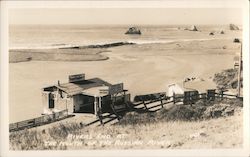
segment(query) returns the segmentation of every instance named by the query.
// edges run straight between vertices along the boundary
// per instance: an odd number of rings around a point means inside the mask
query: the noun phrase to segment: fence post
[[[113,99],[111,104],[110,104],[112,109],[118,120],[119,121],[120,121],[120,117],[116,111],[114,105],[114,104],[115,103]]]
[[[175,97],[175,93],[173,93],[173,104],[177,103],[176,102]]]
[[[160,98],[161,104],[162,109],[163,107],[163,102],[162,98]]]
[[[201,95],[202,97],[204,103],[207,99],[207,94],[204,93]]]
[[[143,103],[146,110],[148,110],[147,106],[146,105],[144,100],[143,99]]]
[[[36,125],[35,120],[37,119],[35,118],[31,121],[33,121],[33,127],[37,126]]]
[[[224,92],[225,91],[221,90],[221,100],[223,100],[223,96]]]
[[[102,99],[101,98],[103,97],[99,97],[99,102],[97,106],[97,110],[98,108],[97,113],[98,117],[100,122],[103,127],[104,124],[103,123],[102,110],[101,103],[102,105]]]
[[[102,126],[104,125],[103,122],[102,118],[103,120],[102,115],[101,113],[98,113],[98,117],[100,122]]]

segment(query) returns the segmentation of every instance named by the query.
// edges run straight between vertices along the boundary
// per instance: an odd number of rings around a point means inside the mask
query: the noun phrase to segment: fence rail
[[[208,93],[196,93],[195,95],[191,95],[185,96],[185,94],[178,95],[174,95],[170,97],[166,96],[165,96],[158,98],[150,100],[147,99],[147,101],[137,101],[134,103],[134,107],[138,106],[143,104],[145,109],[149,109],[154,108],[160,106],[163,108],[164,105],[172,103],[174,104],[179,103],[188,104],[192,104],[198,101],[199,100],[214,100],[217,98],[223,99],[226,98],[232,99],[233,98],[237,98],[243,100],[243,97],[240,97],[236,95],[231,94],[227,94],[223,92],[218,93],[214,92],[213,94],[206,92]],[[150,107],[147,107],[148,104],[151,104],[156,102],[160,102],[161,103]]]
[[[46,124],[63,119],[67,117],[68,117],[68,110],[66,109],[67,110],[63,110],[59,112],[57,112],[52,114],[44,115],[43,116],[31,119],[9,124],[9,131],[14,131],[21,130],[27,128],[29,128]]]

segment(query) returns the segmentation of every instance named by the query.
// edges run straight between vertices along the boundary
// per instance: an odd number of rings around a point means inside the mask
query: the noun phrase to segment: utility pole
[[[240,52],[239,61],[238,74],[238,78],[237,93],[238,98],[240,96],[241,82],[241,78],[242,64],[242,42],[240,42]]]

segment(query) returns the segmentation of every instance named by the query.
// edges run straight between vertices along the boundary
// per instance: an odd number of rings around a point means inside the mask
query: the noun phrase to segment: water
[[[208,30],[212,30],[217,31],[225,29],[225,26],[201,26],[197,28],[204,30],[202,33],[197,33],[193,36],[193,32],[184,30],[183,29],[189,26],[138,26],[141,29],[142,35],[126,35],[124,34],[130,26],[104,26],[68,25],[11,25],[10,28],[10,38],[9,45],[10,49],[35,48],[53,48],[75,46],[87,45],[94,44],[102,44],[116,42],[132,42],[140,44],[157,43],[165,43],[175,41],[180,39],[184,40],[197,39],[205,38],[202,34],[207,34]],[[178,27],[181,29],[178,31]]]

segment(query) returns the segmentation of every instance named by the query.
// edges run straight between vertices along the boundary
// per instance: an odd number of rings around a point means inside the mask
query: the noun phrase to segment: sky
[[[208,24],[212,25],[233,23],[236,24],[242,24],[242,10],[238,8],[77,8],[73,9],[69,8],[54,9],[50,8],[46,8],[42,9],[38,8],[31,8],[27,9],[19,8],[9,9],[9,23],[12,24],[66,24],[64,25],[73,24],[84,24],[88,25],[101,24],[111,24],[115,25],[118,24],[136,24],[141,25],[145,24],[149,25],[184,24]]]

